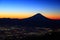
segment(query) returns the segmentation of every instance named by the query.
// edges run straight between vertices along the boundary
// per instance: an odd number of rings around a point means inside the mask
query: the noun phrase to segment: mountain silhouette
[[[39,13],[38,13],[34,15],[33,16],[22,20],[18,19],[14,19],[6,18],[0,18],[0,26],[7,26],[5,25],[9,26],[13,26],[24,27],[46,27],[53,28],[57,28],[60,27],[60,20],[52,20],[47,18],[41,14]],[[56,26],[57,26],[58,27],[56,27]]]
[[[36,27],[34,26],[41,27],[48,27],[53,25],[51,23],[53,22],[39,13],[37,13],[37,14],[33,16],[26,19],[22,20],[23,25],[27,26],[31,26]]]
[[[43,19],[43,20],[47,18],[42,15],[42,14],[38,13],[36,14],[30,18],[32,18],[41,19],[39,20]]]

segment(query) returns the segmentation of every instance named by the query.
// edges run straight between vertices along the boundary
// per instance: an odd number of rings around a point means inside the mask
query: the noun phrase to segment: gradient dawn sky
[[[36,13],[40,13],[46,17],[53,19],[60,19],[60,1],[58,0],[0,0],[0,18],[27,18],[32,16],[36,14]]]

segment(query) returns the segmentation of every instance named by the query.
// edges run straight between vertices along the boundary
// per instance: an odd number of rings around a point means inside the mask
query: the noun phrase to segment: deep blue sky
[[[53,11],[51,10],[56,11],[60,10],[59,7],[60,9],[60,1],[58,0],[0,0],[0,10],[5,11],[20,11],[18,12],[23,11],[27,11],[25,12],[30,11],[28,12],[32,11],[36,11],[34,12],[42,10],[43,11]]]

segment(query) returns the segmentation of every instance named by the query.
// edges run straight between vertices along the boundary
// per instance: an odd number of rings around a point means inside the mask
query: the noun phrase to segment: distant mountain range
[[[20,26],[23,27],[21,26],[26,27],[42,27],[55,28],[60,28],[60,20],[52,20],[45,17],[39,13],[37,13],[37,14],[33,16],[22,20],[18,19],[14,19],[6,18],[0,18],[0,26],[18,26],[18,27]]]

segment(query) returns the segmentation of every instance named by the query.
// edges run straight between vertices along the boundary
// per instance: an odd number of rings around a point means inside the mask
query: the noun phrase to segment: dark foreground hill
[[[37,13],[37,14],[33,16],[22,20],[18,19],[14,19],[4,18],[0,18],[0,26],[9,26],[7,27],[12,26],[17,26],[30,27],[46,27],[55,28],[59,28],[60,26],[60,20],[52,20],[45,17],[39,13]]]

